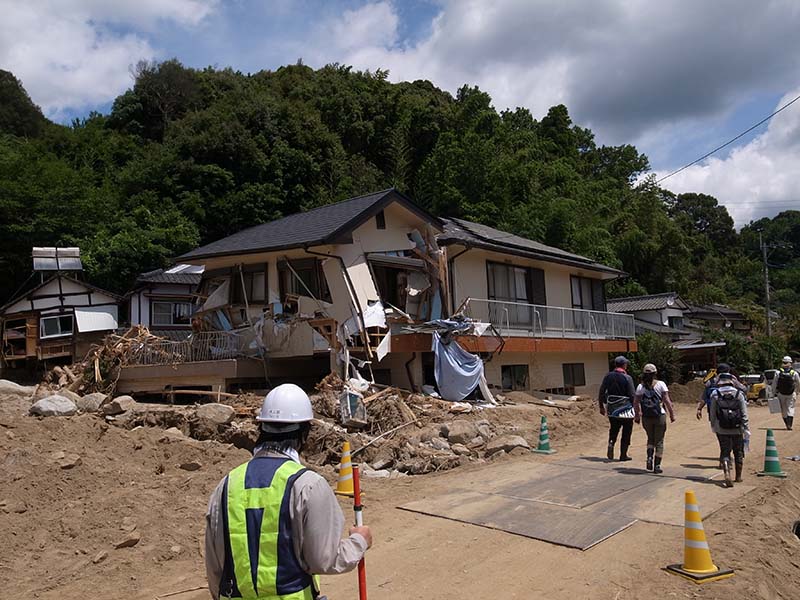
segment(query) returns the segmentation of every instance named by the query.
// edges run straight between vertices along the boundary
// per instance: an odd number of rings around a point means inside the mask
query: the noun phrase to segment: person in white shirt
[[[657,474],[663,472],[661,465],[663,456],[664,440],[667,426],[666,415],[668,410],[670,422],[675,422],[674,408],[670,398],[667,385],[662,381],[656,379],[657,369],[654,364],[646,364],[643,369],[642,381],[637,388],[634,398],[634,419],[636,423],[641,422],[647,435],[647,456],[646,467],[648,471],[652,471]]]

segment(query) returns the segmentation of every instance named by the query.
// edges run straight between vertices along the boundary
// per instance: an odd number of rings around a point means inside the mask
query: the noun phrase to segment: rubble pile
[[[56,366],[45,375],[43,383],[57,389],[62,388],[72,392],[85,393],[98,392],[113,394],[120,375],[121,367],[134,361],[147,345],[150,354],[160,352],[165,355],[163,362],[170,362],[167,349],[169,342],[160,337],[151,334],[147,328],[137,324],[122,334],[111,334],[105,337],[102,343],[93,345],[82,361],[68,366]],[[163,345],[164,349],[158,349]]]

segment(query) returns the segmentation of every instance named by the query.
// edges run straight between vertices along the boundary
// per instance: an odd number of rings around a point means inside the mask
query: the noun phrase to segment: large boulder
[[[14,382],[8,380],[0,379],[0,395],[12,395],[22,397],[32,397],[36,388],[29,386],[22,386]]]
[[[137,403],[131,396],[123,395],[114,399],[103,407],[103,414],[107,416],[112,416],[124,413],[136,407]]]
[[[479,434],[477,428],[473,422],[465,420],[456,420],[450,423],[445,423],[442,427],[442,432],[450,444],[467,444]]]
[[[59,395],[52,395],[35,402],[30,408],[30,414],[40,416],[69,416],[77,413],[77,406],[69,399]]]
[[[76,402],[76,405],[81,412],[88,413],[93,413],[97,412],[108,397],[106,394],[99,392],[95,392],[82,397]]]
[[[516,435],[503,435],[493,439],[487,443],[486,450],[486,455],[489,456],[502,451],[505,453],[509,453],[516,448],[530,449],[528,442],[520,436]]]
[[[214,403],[200,405],[196,411],[197,417],[211,423],[218,425],[224,425],[232,422],[236,414],[234,409],[227,405]]]

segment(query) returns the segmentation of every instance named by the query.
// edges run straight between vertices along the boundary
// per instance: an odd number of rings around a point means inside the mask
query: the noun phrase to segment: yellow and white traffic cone
[[[672,573],[683,577],[698,584],[725,579],[733,576],[734,571],[729,569],[719,569],[712,561],[709,547],[706,539],[699,507],[693,490],[686,490],[685,496],[684,561],[682,565],[668,565],[667,570]]]
[[[335,491],[336,494],[350,497],[354,497],[353,469],[351,459],[351,450],[349,442],[345,441],[343,445],[342,456],[339,467],[339,472],[336,490]]]

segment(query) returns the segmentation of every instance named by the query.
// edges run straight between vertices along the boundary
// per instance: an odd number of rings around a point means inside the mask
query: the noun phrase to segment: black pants
[[[720,448],[720,461],[727,460],[729,461],[731,452],[733,452],[735,464],[743,465],[744,457],[744,440],[742,434],[733,435],[725,434],[717,434],[717,436]]]
[[[622,456],[626,454],[630,444],[634,421],[629,418],[609,417],[610,428],[609,433],[609,444],[615,444],[621,428],[622,431],[621,446],[620,448]]]

